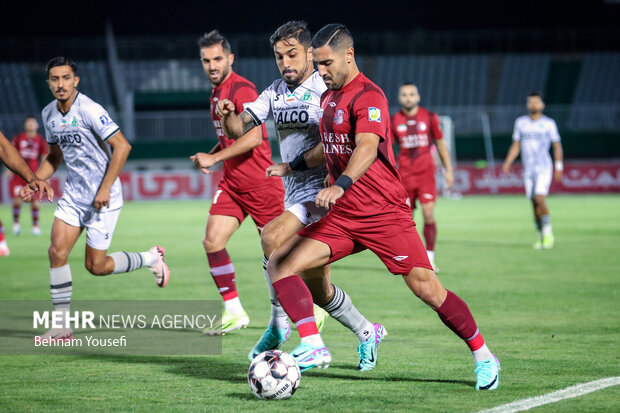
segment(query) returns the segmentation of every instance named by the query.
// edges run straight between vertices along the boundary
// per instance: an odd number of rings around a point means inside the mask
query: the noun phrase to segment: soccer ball
[[[289,354],[280,350],[270,350],[262,353],[255,357],[249,368],[248,375],[248,379],[249,385],[253,393],[260,399],[287,399],[291,397],[300,385],[301,373],[298,365],[294,358]]]

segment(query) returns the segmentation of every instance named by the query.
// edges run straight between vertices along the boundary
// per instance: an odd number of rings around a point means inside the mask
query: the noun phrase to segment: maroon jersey
[[[12,143],[16,147],[20,154],[26,161],[29,167],[36,172],[39,166],[39,163],[42,157],[46,155],[48,151],[46,140],[41,135],[37,134],[32,138],[28,138],[25,132],[17,135],[13,138]]]
[[[265,126],[263,123],[262,128],[263,141],[261,145],[247,152],[230,159],[223,161],[224,167],[223,181],[232,189],[239,192],[247,192],[277,184],[278,180],[270,179],[265,177],[265,170],[273,163],[271,159],[271,151]],[[222,128],[220,118],[214,111],[219,99],[229,99],[235,104],[236,112],[240,115],[244,110],[244,104],[254,102],[258,97],[258,93],[254,84],[232,71],[230,77],[213,89],[210,101],[211,105],[211,114],[221,148],[230,147],[235,141],[226,137]]]
[[[435,166],[431,154],[430,150],[434,140],[442,139],[443,135],[440,127],[438,115],[419,106],[417,114],[410,116],[406,116],[401,110],[392,117],[391,127],[393,135],[399,146],[398,163],[398,168],[399,172],[404,179],[412,175],[418,175],[434,171]]]
[[[323,93],[321,100],[322,115],[320,123],[320,129],[328,170],[332,183],[343,173],[356,146],[355,139],[356,134],[365,133],[373,133],[380,136],[377,157],[366,172],[344,194],[332,208],[332,212],[352,216],[375,216],[381,214],[387,206],[394,205],[408,210],[406,203],[406,192],[401,183],[399,175],[396,170],[389,132],[389,113],[387,100],[382,90],[361,73],[340,90],[328,90]]]

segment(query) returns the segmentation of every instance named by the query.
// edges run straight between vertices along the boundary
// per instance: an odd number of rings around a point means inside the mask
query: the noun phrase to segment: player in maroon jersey
[[[35,117],[30,115],[25,118],[24,123],[24,131],[13,138],[12,142],[32,170],[37,171],[40,163],[47,153],[47,146],[46,141],[38,132],[39,125]],[[15,236],[20,234],[20,228],[19,219],[22,201],[19,192],[22,187],[28,183],[17,175],[13,175],[10,181],[10,193],[13,198],[13,232]],[[35,197],[31,202],[32,222],[32,233],[37,236],[41,233],[39,227],[39,204]]]
[[[218,145],[209,153],[197,153],[190,158],[203,173],[211,173],[208,169],[219,162],[223,162],[224,174],[214,195],[206,226],[206,232],[203,242],[212,276],[224,301],[224,311],[221,324],[217,329],[208,332],[213,334],[226,333],[249,325],[249,317],[242,307],[236,287],[234,267],[226,249],[227,242],[248,214],[252,217],[259,231],[270,221],[284,212],[284,189],[281,181],[267,178],[264,171],[273,164],[265,125],[254,127],[239,139],[233,140],[225,136],[221,123],[221,119],[215,111],[219,99],[227,99],[234,102],[237,114],[244,112],[244,104],[254,102],[259,96],[254,84],[232,71],[234,59],[229,41],[215,29],[199,39],[200,56],[203,68],[213,87],[211,99],[211,115],[219,141]]]
[[[39,191],[38,201],[40,201],[45,193],[47,195],[47,199],[51,202],[54,196],[54,192],[47,182],[38,178],[8,139],[0,131],[0,161],[7,166],[8,169],[26,181],[30,189],[34,191]],[[0,220],[0,256],[8,256],[10,252],[5,239],[3,226]]]
[[[426,244],[427,254],[435,272],[439,272],[434,260],[434,249],[437,231],[434,215],[434,208],[437,195],[435,175],[435,165],[431,151],[432,145],[435,144],[439,156],[445,168],[445,178],[447,187],[451,188],[453,181],[453,173],[450,155],[441,130],[438,116],[424,108],[419,106],[420,96],[417,86],[411,83],[407,83],[400,86],[398,99],[402,109],[391,118],[391,130],[399,149],[397,160],[399,174],[408,194],[411,210],[415,210],[416,198],[420,202],[424,219],[424,227],[423,231]]]
[[[281,305],[296,325],[302,342],[292,353],[303,370],[315,367],[324,367],[331,362],[331,356],[319,334],[312,315],[312,295],[298,274],[308,268],[326,264],[368,248],[381,259],[391,273],[401,275],[411,291],[437,312],[441,320],[471,348],[476,365],[477,389],[496,389],[499,382],[499,363],[487,347],[465,302],[452,292],[445,290],[433,271],[406,202],[407,195],[396,170],[389,134],[388,104],[383,91],[361,73],[356,65],[352,37],[347,28],[340,24],[331,24],[322,28],[311,41],[313,58],[328,88],[320,100],[323,113],[319,124],[327,166],[332,185],[317,194],[316,205],[330,209],[324,218],[302,230],[272,254],[267,268]],[[365,360],[359,366],[376,363],[378,346],[382,338],[382,326],[376,323],[374,333],[366,344],[361,343],[358,351]]]

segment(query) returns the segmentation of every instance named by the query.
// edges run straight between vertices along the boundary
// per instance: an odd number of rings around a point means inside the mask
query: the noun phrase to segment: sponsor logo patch
[[[337,104],[334,102],[329,102],[329,106],[331,107],[335,107]]]
[[[369,107],[368,112],[368,118],[370,122],[376,122],[380,123],[381,121],[381,113],[380,109],[373,107]]]
[[[111,122],[110,121],[108,117],[104,115],[101,115],[99,118],[100,121],[102,125],[106,125]]]
[[[76,116],[75,115],[72,119],[71,124],[71,126],[77,126],[78,124],[78,120]]]
[[[421,132],[423,132],[427,130],[427,124],[426,126],[425,122],[420,122],[417,127],[417,130]]]
[[[398,261],[402,261],[408,258],[408,256],[394,256],[396,257],[392,257],[392,259]]]
[[[407,130],[407,126],[405,124],[401,124],[397,126],[397,131],[400,132],[406,132]]]

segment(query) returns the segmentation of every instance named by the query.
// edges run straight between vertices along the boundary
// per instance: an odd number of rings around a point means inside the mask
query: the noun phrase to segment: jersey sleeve
[[[558,130],[557,125],[555,121],[551,119],[550,122],[550,131],[549,129],[550,138],[551,142],[560,142],[561,139]]]
[[[432,113],[430,117],[430,129],[431,135],[434,140],[438,140],[443,138],[443,133],[441,127],[440,121],[438,116],[436,113]]]
[[[248,86],[243,86],[238,89],[232,98],[233,103],[235,104],[236,111],[239,115],[244,111],[248,104],[253,102],[257,100],[258,96],[256,89]]]
[[[373,133],[379,136],[382,141],[389,140],[389,110],[387,100],[379,93],[375,91],[368,91],[357,99],[353,106],[353,112],[356,120],[355,133]]]
[[[85,108],[82,113],[84,124],[91,129],[95,135],[99,136],[104,142],[120,131],[119,127],[111,118],[107,111],[100,105],[93,102],[94,103]]]
[[[512,138],[515,141],[520,142],[521,138],[520,135],[519,124],[519,120],[518,118],[515,122]]]
[[[44,130],[46,142],[49,144],[56,145],[58,144],[58,138],[54,136],[49,128],[47,117],[47,111],[46,113],[47,108],[45,108],[42,113],[42,115]]]
[[[273,85],[271,85],[260,94],[256,100],[252,102],[245,105],[245,110],[250,114],[254,121],[256,125],[261,125],[268,117],[270,113],[271,109],[271,102],[273,95]]]

